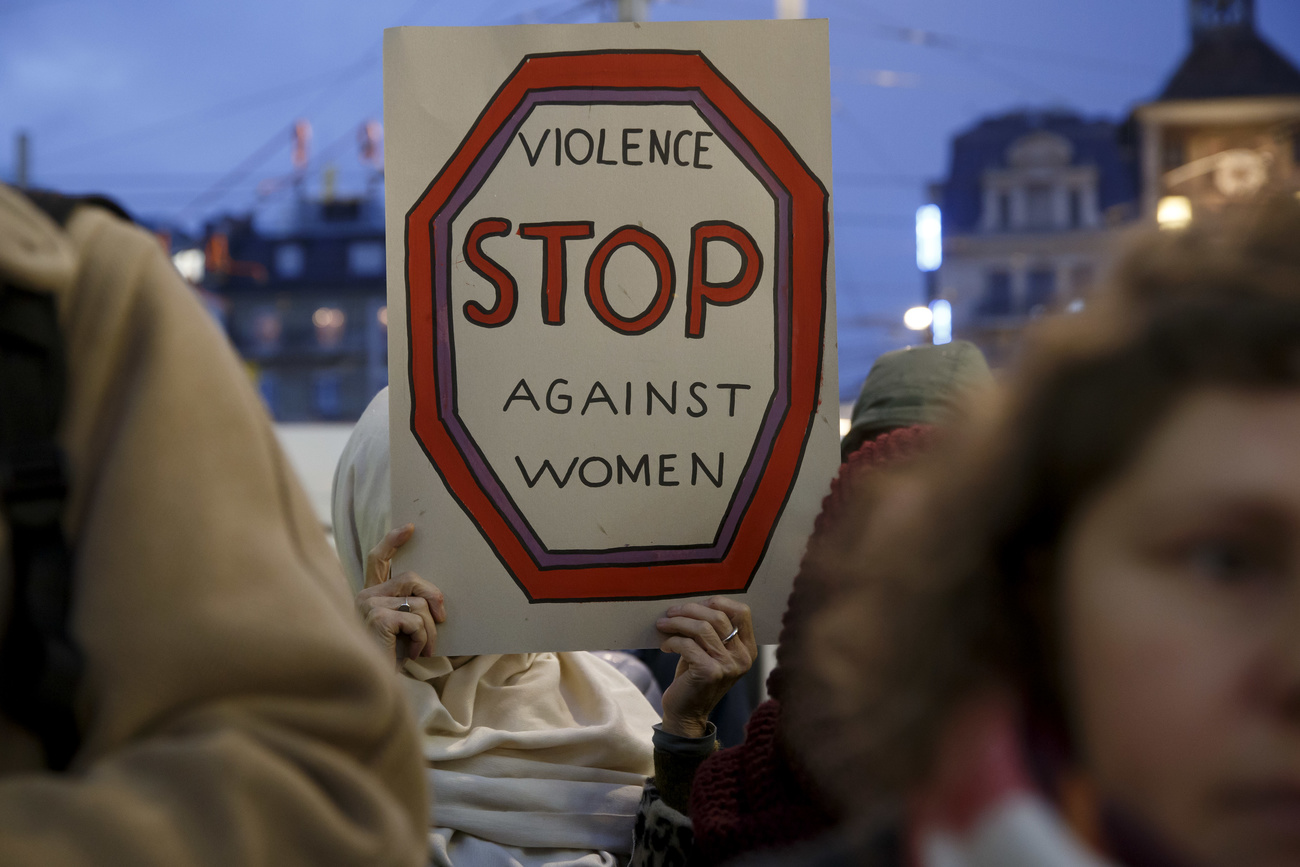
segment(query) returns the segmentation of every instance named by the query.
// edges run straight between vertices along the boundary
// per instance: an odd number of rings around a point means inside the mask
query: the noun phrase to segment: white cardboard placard
[[[447,595],[449,619],[440,629],[438,652],[454,654],[659,646],[654,621],[673,600],[729,593],[751,605],[759,642],[774,643],[789,588],[838,459],[827,25],[824,21],[750,22],[390,29],[384,45],[393,521],[418,527],[394,564],[433,580]]]

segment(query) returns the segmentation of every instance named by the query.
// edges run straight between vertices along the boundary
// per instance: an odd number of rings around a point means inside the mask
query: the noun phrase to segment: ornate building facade
[[[953,139],[949,176],[934,189],[943,213],[943,265],[930,284],[931,296],[951,302],[954,335],[979,343],[995,365],[1015,352],[1021,329],[1029,319],[1049,310],[1072,310],[1085,304],[1089,286],[1110,267],[1125,227],[1157,223],[1173,230],[1202,214],[1220,211],[1267,188],[1300,189],[1300,71],[1255,31],[1253,0],[1189,0],[1192,48],[1155,99],[1138,106],[1126,121],[1088,120],[1068,112],[1018,112],[984,120]]]

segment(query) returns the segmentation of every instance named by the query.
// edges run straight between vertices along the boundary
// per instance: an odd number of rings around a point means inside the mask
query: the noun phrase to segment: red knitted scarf
[[[747,725],[744,744],[715,753],[700,766],[695,777],[689,808],[696,838],[692,864],[710,865],[725,863],[744,853],[761,849],[782,847],[811,838],[834,825],[836,817],[786,747],[780,735],[783,662],[788,662],[788,648],[797,641],[808,616],[824,606],[826,594],[806,559],[795,579],[783,619],[777,654],[777,665],[767,683],[773,697],[756,708]],[[874,470],[892,466],[922,451],[932,436],[933,429],[924,425],[891,431],[863,444],[842,464],[816,522],[812,539],[817,539],[844,508],[852,492]]]

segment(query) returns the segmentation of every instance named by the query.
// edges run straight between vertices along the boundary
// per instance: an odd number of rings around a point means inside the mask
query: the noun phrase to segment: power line
[[[910,227],[914,218],[912,214],[896,216],[877,214],[861,214],[838,212],[834,216],[834,221],[837,225],[841,224],[869,228],[896,229],[902,230]]]
[[[895,174],[858,172],[840,172],[833,175],[834,183],[838,184],[869,186],[902,186],[913,187],[925,182],[931,176],[919,173],[915,174],[899,173]]]
[[[181,125],[208,120],[216,120],[258,108],[291,97],[350,82],[374,66],[382,57],[382,38],[373,43],[352,63],[290,82],[276,85],[136,127],[124,130],[56,152],[47,158],[55,160],[78,156],[90,152],[103,153],[124,145],[137,143],[142,136],[174,131]],[[432,0],[416,0],[397,20],[407,20],[422,6]]]
[[[1027,96],[1037,93],[1036,98],[1045,97],[1060,104],[1070,102],[1063,95],[1031,78],[1021,75],[989,61],[982,53],[995,46],[1000,46],[1003,51],[1039,52],[1040,56],[1054,56],[1052,52],[1044,52],[1040,49],[986,42],[947,35],[924,29],[900,25],[860,0],[855,8],[864,10],[875,18],[874,22],[850,16],[837,16],[837,21],[866,28],[876,37],[928,48],[947,51],[955,58],[1000,78],[1005,84]],[[1080,61],[1112,67],[1116,66],[1098,58],[1083,59],[1076,55],[1065,55],[1076,63]]]
[[[278,85],[191,111],[91,140],[52,154],[49,159],[57,160],[75,157],[89,152],[104,153],[126,144],[137,144],[142,137],[159,132],[175,132],[180,125],[209,119],[214,120],[254,109],[306,91],[314,91],[348,77],[354,72],[360,72],[375,61],[368,51],[367,56],[346,66],[295,81]]]
[[[254,171],[289,141],[285,133],[292,129],[292,123],[279,129],[262,145],[219,180],[207,191],[188,204],[177,214],[176,219],[181,219],[199,208],[213,204]],[[382,57],[382,38],[376,42],[354,63],[345,68],[322,97],[315,100],[295,116],[302,117],[322,108],[341,94],[344,85],[357,79],[352,73],[364,71]],[[402,15],[399,20],[407,19],[429,0],[416,0]]]
[[[1014,59],[1085,69],[1096,72],[1137,76],[1147,76],[1161,72],[1157,67],[1121,60],[1104,58],[1033,46],[972,38],[943,33],[923,28],[901,25],[886,19],[883,15],[867,6],[857,5],[879,19],[873,22],[850,15],[835,16],[836,21],[867,28],[878,38],[904,43],[920,47],[935,48],[956,52],[993,52],[1009,55]]]
[[[845,121],[857,131],[861,141],[873,152],[879,162],[892,174],[901,174],[898,170],[898,166],[885,150],[872,131],[858,119],[856,115],[841,102],[832,106],[832,117],[838,116]]]

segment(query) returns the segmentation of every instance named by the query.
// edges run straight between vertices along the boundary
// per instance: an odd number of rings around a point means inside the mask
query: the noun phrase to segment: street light
[[[920,306],[916,306],[907,310],[904,315],[904,323],[907,328],[914,331],[922,331],[930,327],[933,320],[933,315],[930,307]]]
[[[944,299],[937,299],[929,305],[932,316],[932,338],[935,345],[946,344],[952,342],[952,310],[950,302]]]
[[[939,206],[934,204],[920,206],[916,213],[916,260],[918,268],[924,272],[931,272],[939,269],[942,263],[942,229],[941,212]]]
[[[1164,196],[1158,202],[1156,217],[1160,229],[1184,229],[1192,222],[1192,208],[1190,200],[1184,196]]]
[[[205,254],[202,249],[194,248],[179,251],[172,256],[173,263],[182,276],[192,283],[197,285],[203,280],[205,272]]]

